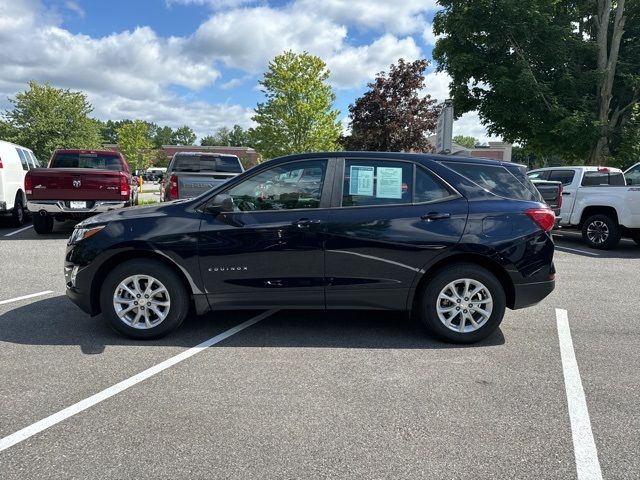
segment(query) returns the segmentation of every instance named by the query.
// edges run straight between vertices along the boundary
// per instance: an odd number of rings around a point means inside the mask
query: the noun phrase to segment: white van
[[[26,199],[24,191],[24,179],[27,171],[32,168],[36,168],[40,166],[38,161],[33,153],[30,149],[8,142],[0,140],[0,215],[10,215],[15,226],[19,226],[24,223],[26,214]]]

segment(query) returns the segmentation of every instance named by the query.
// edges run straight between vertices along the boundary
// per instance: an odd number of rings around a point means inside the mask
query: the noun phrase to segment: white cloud
[[[431,46],[435,46],[437,40],[443,37],[440,35],[436,35],[433,30],[433,23],[426,23],[424,29],[422,33],[422,38],[426,45]]]
[[[477,138],[482,145],[490,141],[501,141],[501,138],[490,136],[488,134],[486,128],[482,123],[477,111],[464,113],[461,117],[454,121],[453,128],[453,136],[460,135],[471,136]]]
[[[297,0],[294,4],[294,8],[301,11],[312,12],[342,24],[353,24],[363,28],[374,29],[401,34],[413,33],[422,29],[425,22],[424,14],[437,9],[437,0],[402,0],[398,1],[384,0]]]
[[[347,48],[337,53],[327,60],[328,66],[331,72],[331,82],[338,88],[358,88],[364,83],[373,79],[378,72],[388,70],[389,66],[400,58],[410,61],[420,58],[421,52],[412,37],[407,37],[403,39],[399,39],[390,34],[386,34],[369,45]]]
[[[249,9],[238,9],[215,14],[200,26],[189,42],[192,53],[204,58],[212,56],[222,60],[226,65],[254,73],[263,70],[270,59],[286,50],[301,51],[305,50],[322,58],[326,58],[341,48],[347,35],[347,29],[326,19],[298,11],[279,10],[268,7],[257,7]]]
[[[69,0],[65,1],[65,7],[69,10],[77,14],[78,16],[83,17],[85,16],[85,12],[84,10],[78,2],[74,0]]]

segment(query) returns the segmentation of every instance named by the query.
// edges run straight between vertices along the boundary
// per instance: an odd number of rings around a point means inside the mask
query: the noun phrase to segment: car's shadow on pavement
[[[553,239],[558,251],[572,254],[584,257],[593,258],[640,258],[640,246],[636,245],[632,240],[623,238],[620,243],[616,248],[609,250],[605,250],[593,249],[586,245],[578,232],[572,231],[560,231],[554,234]]]
[[[260,347],[360,348],[395,349],[444,349],[500,346],[506,342],[500,328],[484,341],[470,346],[445,343],[428,335],[422,326],[401,313],[358,310],[354,311],[279,311],[238,334],[220,343],[219,347]],[[100,354],[110,345],[155,346],[173,346],[192,347],[261,313],[254,311],[220,311],[201,316],[190,315],[178,329],[162,339],[140,341],[128,339],[113,331],[101,316],[90,318],[62,295],[34,302],[0,314],[0,342],[34,345],[78,345],[85,354]]]

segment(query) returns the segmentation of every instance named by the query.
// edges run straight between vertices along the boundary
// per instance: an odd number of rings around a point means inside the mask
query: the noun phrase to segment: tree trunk
[[[599,77],[599,84],[597,114],[597,120],[599,128],[599,136],[591,150],[588,163],[592,165],[605,164],[609,155],[609,142],[612,131],[616,127],[611,116],[611,105],[612,93],[621,40],[624,33],[624,26],[626,19],[624,15],[624,8],[625,0],[618,0],[616,4],[616,11],[610,45],[608,43],[610,18],[612,7],[612,0],[598,0],[598,13],[596,18],[598,57],[597,61]]]

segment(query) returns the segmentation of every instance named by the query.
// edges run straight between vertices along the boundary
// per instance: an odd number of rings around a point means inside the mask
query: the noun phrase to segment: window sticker
[[[376,198],[397,199],[402,199],[402,168],[392,167],[377,167],[377,183]]]
[[[360,195],[373,196],[374,168],[373,166],[350,166],[349,195]]]

